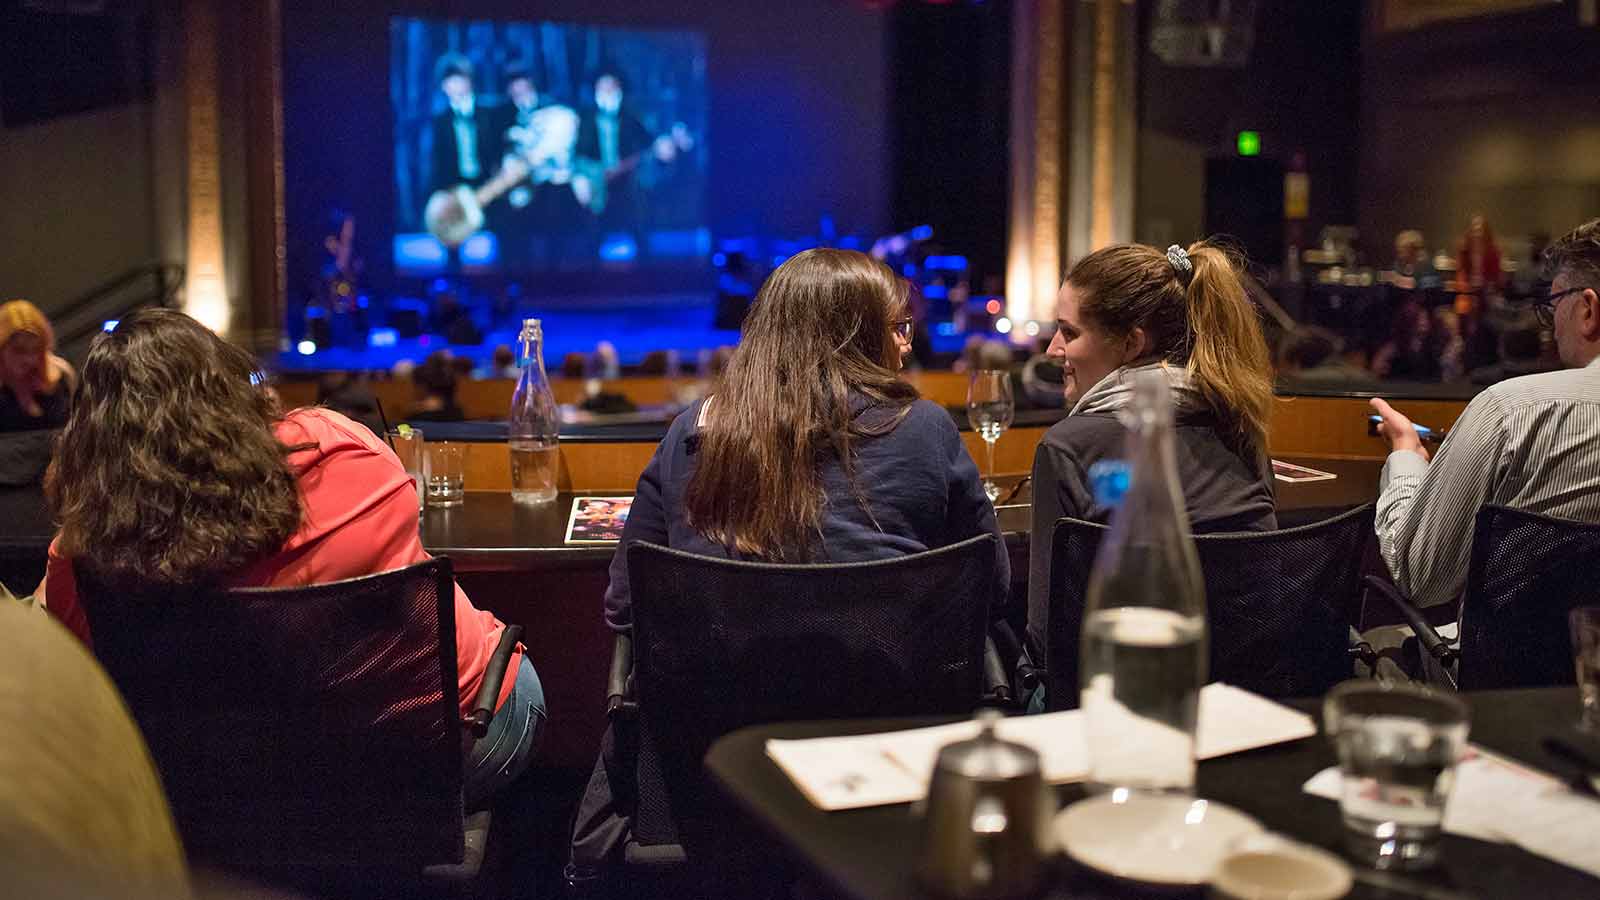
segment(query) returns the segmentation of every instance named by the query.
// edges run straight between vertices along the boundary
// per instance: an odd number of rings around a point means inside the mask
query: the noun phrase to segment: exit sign
[[[1240,156],[1251,157],[1259,155],[1261,146],[1259,133],[1255,131],[1240,131],[1237,136],[1237,148]]]

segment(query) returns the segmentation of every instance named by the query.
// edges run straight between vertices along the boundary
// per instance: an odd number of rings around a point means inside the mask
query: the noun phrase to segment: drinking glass
[[[1014,418],[1015,404],[1009,372],[1002,370],[977,370],[972,373],[967,399],[968,421],[986,443],[987,466],[984,481],[984,491],[992,503],[999,497],[1000,490],[993,480],[995,472],[994,453],[995,444],[1001,435],[1011,424]]]
[[[428,469],[427,474],[427,502],[430,507],[455,507],[464,503],[464,477],[466,445],[458,442],[430,442],[425,445]]]
[[[1600,606],[1574,608],[1569,615],[1577,683],[1580,690],[1582,708],[1581,726],[1588,729],[1600,730]]]
[[[1406,870],[1426,868],[1437,861],[1444,809],[1455,782],[1455,768],[1468,736],[1468,713],[1465,704],[1457,697],[1418,685],[1351,681],[1333,688],[1324,703],[1325,729],[1336,745],[1342,777],[1341,808],[1347,847],[1363,862],[1379,869]]]
[[[422,431],[408,426],[405,430],[391,429],[387,435],[390,444],[405,470],[412,478],[417,496],[419,513],[423,508],[428,480],[427,456],[424,452],[424,440]]]

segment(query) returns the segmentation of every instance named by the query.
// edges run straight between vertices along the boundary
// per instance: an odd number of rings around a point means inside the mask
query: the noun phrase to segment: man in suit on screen
[[[450,53],[440,57],[435,67],[435,81],[447,102],[446,108],[434,117],[431,124],[432,142],[431,190],[449,189],[462,184],[476,187],[494,175],[501,161],[503,138],[496,127],[498,115],[478,102],[474,86],[474,70],[471,62],[460,54]]]

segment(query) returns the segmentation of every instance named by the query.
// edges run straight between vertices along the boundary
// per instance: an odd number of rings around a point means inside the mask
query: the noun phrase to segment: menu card
[[[765,751],[815,806],[829,811],[917,801],[925,795],[941,747],[977,736],[980,727],[973,720],[946,725],[878,734],[799,740],[768,740]],[[1214,682],[1201,690],[1196,757],[1206,759],[1314,735],[1317,729],[1311,717],[1236,687]],[[1030,746],[1040,753],[1044,777],[1053,784],[1083,780],[1089,772],[1082,710],[1045,714],[1000,720],[995,731],[1001,738]]]
[[[1600,832],[1600,800],[1574,792],[1550,775],[1526,767],[1471,744],[1456,769],[1456,781],[1445,810],[1443,828],[1448,832],[1489,842],[1514,844],[1528,851],[1600,878],[1600,842],[1594,839]],[[1340,770],[1331,766],[1311,778],[1303,787],[1308,794],[1337,801],[1343,788]]]

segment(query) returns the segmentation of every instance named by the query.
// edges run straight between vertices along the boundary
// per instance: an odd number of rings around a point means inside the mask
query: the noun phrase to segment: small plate
[[[1181,796],[1144,795],[1119,790],[1073,803],[1058,815],[1054,824],[1055,835],[1069,857],[1082,865],[1114,877],[1151,886],[1181,888],[1204,885],[1236,840],[1265,830],[1257,820],[1221,803]]]

